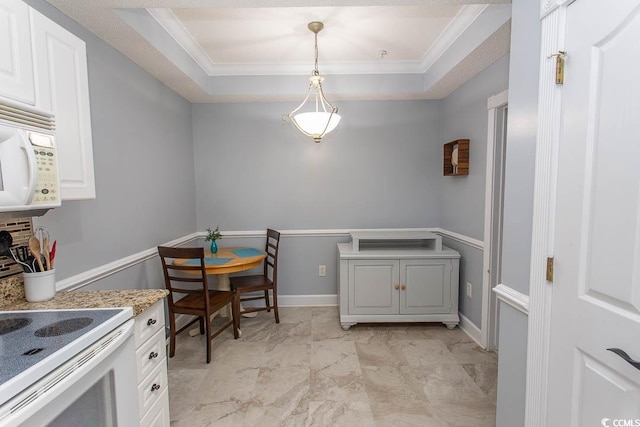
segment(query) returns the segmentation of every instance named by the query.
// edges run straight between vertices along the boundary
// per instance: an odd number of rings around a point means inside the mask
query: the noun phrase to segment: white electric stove
[[[103,309],[21,311],[0,312],[0,425],[64,425],[70,422],[83,422],[80,414],[73,410],[74,406],[86,406],[86,400],[98,401],[95,417],[108,426],[121,417],[115,410],[117,401],[123,399],[109,396],[109,389],[131,390],[130,381],[131,375],[135,376],[135,351],[133,341],[133,313],[131,307]],[[135,394],[125,393],[135,401]],[[94,391],[95,384],[102,384]],[[103,373],[92,379],[98,372]]]

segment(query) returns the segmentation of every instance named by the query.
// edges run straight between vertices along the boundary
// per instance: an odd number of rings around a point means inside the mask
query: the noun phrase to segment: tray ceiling
[[[307,27],[309,21],[322,21],[326,26],[318,35],[320,73],[325,77],[324,92],[333,100],[364,99],[439,99],[446,96],[508,52],[510,36],[510,3],[502,0],[484,2],[435,0],[427,1],[360,0],[356,1],[324,0],[276,0],[268,2],[253,0],[46,0],[118,50],[188,100],[195,103],[298,100],[306,90],[307,78],[313,69],[314,37]]]

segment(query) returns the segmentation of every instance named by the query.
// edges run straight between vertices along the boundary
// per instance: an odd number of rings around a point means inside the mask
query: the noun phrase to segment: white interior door
[[[635,367],[607,349],[618,348],[640,362],[640,166],[640,3],[636,0],[577,0],[567,8],[565,45],[567,53],[562,109],[554,247],[555,267],[551,313],[547,426],[640,426],[640,366]]]

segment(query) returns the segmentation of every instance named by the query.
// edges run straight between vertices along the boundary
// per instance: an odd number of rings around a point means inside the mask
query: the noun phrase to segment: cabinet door
[[[62,200],[95,199],[95,190],[87,65],[86,47],[85,42],[35,10],[31,9],[31,16],[35,57],[36,75],[37,105],[41,109],[54,112],[56,119],[56,144],[58,155]]]
[[[35,97],[30,25],[29,20],[29,7],[20,0],[0,0],[0,96],[32,105],[35,105]]]
[[[399,291],[394,288],[398,285],[399,275],[398,271],[399,265],[399,260],[350,260],[349,265],[349,314],[398,314],[399,306]]]
[[[400,282],[401,286],[400,297],[400,314],[442,314],[451,312],[451,261],[447,259],[425,259],[421,260],[400,260]]]

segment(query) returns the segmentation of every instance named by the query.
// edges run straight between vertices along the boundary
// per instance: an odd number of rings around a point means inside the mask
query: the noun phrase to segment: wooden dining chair
[[[233,326],[234,339],[239,337],[239,295],[232,291],[210,290],[207,278],[203,248],[183,248],[158,246],[158,250],[162,263],[166,287],[169,291],[168,300],[170,331],[170,341],[169,356],[173,357],[175,353],[175,347],[176,335],[187,329],[198,320],[200,324],[200,333],[206,335],[206,362],[210,364],[211,356],[211,341],[228,327]],[[232,307],[232,317],[218,329],[214,331],[211,330],[211,316],[230,303]],[[180,329],[176,331],[176,313],[197,316]],[[188,260],[187,264],[179,265],[174,264],[174,260]]]
[[[280,233],[272,229],[268,229],[265,247],[265,251],[267,255],[263,263],[263,274],[255,275],[236,276],[230,277],[230,288],[239,294],[240,303],[248,301],[259,300],[264,299],[265,305],[256,307],[244,306],[240,314],[262,311],[274,311],[276,323],[279,323],[279,318],[277,296],[277,281],[278,259]],[[260,292],[262,291],[264,295],[254,296],[243,296],[244,294]],[[269,291],[272,291],[273,304],[270,303]]]

